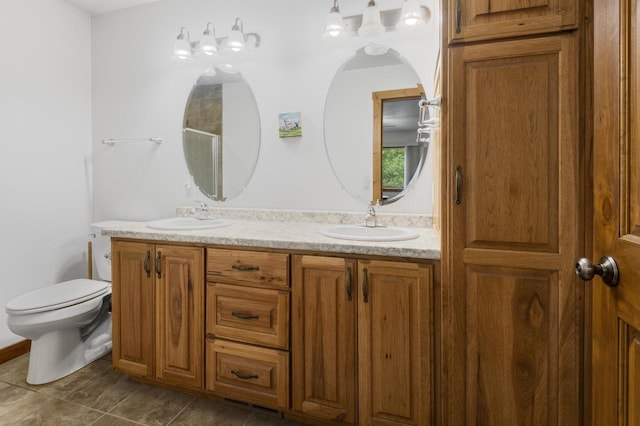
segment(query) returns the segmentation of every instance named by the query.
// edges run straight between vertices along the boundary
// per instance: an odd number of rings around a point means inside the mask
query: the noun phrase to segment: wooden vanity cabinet
[[[520,36],[549,33],[578,28],[579,0],[447,0],[448,14],[448,39],[450,43],[509,38]]]
[[[286,411],[289,407],[289,327],[290,296],[289,279],[289,254],[217,248],[207,248],[206,332],[206,390],[218,396],[254,403]]]
[[[292,409],[301,414],[324,421],[335,421],[348,424],[371,425],[424,425],[433,423],[433,393],[432,265],[413,263],[349,259],[317,256],[295,255],[292,262],[293,299],[292,314]]]
[[[203,308],[204,304],[204,248],[125,241],[114,239],[112,243],[113,283],[113,365],[117,370],[133,375],[156,379],[165,383],[190,388],[203,388],[203,364],[202,353],[204,334]]]

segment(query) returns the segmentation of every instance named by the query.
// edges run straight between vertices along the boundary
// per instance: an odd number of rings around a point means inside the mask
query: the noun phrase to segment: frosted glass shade
[[[179,59],[187,59],[191,58],[192,54],[190,43],[184,38],[180,37],[175,40],[173,57]]]
[[[199,49],[201,53],[210,56],[214,55],[218,53],[218,45],[216,39],[210,34],[205,34],[201,40]]]
[[[423,15],[420,4],[418,0],[406,0],[402,7],[400,20],[403,25],[409,27],[413,26],[419,23],[424,21]]]
[[[243,33],[238,30],[232,30],[228,37],[227,44],[227,48],[232,51],[237,52],[241,51],[245,49],[245,43]]]
[[[385,28],[382,24],[379,10],[375,3],[371,4],[371,2],[364,11],[362,20],[362,24],[358,30],[358,34],[363,37],[375,37],[385,32]]]
[[[332,11],[328,16],[325,28],[325,35],[332,37],[338,37],[344,34],[344,28],[343,19],[341,15],[338,11]]]

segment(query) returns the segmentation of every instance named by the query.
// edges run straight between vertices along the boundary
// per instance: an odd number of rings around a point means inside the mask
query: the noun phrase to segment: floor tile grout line
[[[197,401],[197,397],[194,397],[189,403],[185,404],[185,406],[165,425],[168,426],[178,418],[189,406],[193,405]]]

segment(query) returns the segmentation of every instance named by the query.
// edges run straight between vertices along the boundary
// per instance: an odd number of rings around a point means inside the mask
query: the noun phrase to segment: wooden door
[[[292,375],[293,409],[306,415],[325,420],[356,424],[356,346],[355,342],[357,297],[356,278],[357,271],[355,262],[346,259],[315,256],[293,256],[292,275],[293,279],[292,296]]]
[[[156,279],[157,305],[156,314],[156,377],[166,382],[178,385],[201,388],[203,383],[204,319],[204,249],[193,247],[182,247],[166,245],[156,245],[157,267],[154,271]]]
[[[432,282],[432,266],[409,263],[375,261],[358,261],[359,290],[357,294],[358,304],[359,425],[385,425],[428,425],[434,422],[432,406],[433,390]]]
[[[448,0],[449,30],[449,42],[485,40],[527,35],[547,33],[576,28],[578,24],[579,0]]]
[[[128,242],[113,240],[112,245],[112,293],[113,346],[112,355],[114,369],[133,375],[153,377],[154,372],[154,322],[155,300],[153,269],[154,248],[152,244],[133,242]]]
[[[593,369],[592,394],[593,420],[596,425],[640,425],[640,116],[640,5],[635,1],[596,0],[594,19],[594,160],[593,164],[594,182],[594,246],[592,261],[604,255],[613,255],[619,267],[620,279],[616,288],[607,287],[598,276],[593,281],[593,346],[592,361]]]
[[[581,245],[580,202],[579,194],[577,37],[573,35],[557,36],[452,48],[449,53],[449,161],[447,165],[451,191],[446,193],[451,233],[443,251],[444,266],[449,272],[443,288],[443,372],[443,415],[445,425],[575,425],[580,423],[582,285],[575,275],[573,266]]]

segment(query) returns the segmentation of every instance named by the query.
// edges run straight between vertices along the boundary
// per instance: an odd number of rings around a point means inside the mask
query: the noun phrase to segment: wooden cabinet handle
[[[348,267],[346,271],[346,279],[345,277],[346,283],[346,287],[347,297],[348,301],[352,301],[352,268]]]
[[[231,373],[235,375],[237,377],[244,380],[253,379],[257,379],[260,377],[257,375],[253,375],[243,374],[236,370],[231,370]]]
[[[243,272],[252,271],[259,271],[261,267],[257,266],[250,266],[240,265],[234,264],[233,266],[232,264],[232,269]]]
[[[237,312],[232,312],[232,316],[244,320],[255,320],[259,319],[259,315],[247,314],[245,314]]]
[[[146,252],[146,256],[144,262],[144,266],[143,264],[144,269],[147,274],[147,278],[150,278],[151,274],[151,272],[149,264],[151,254],[149,250]]]
[[[461,31],[461,26],[462,2],[461,0],[457,0],[456,3],[456,32],[458,35]]]
[[[369,292],[368,277],[368,272],[367,268],[363,268],[363,279],[362,283],[363,299],[364,303],[368,303]]]
[[[157,278],[161,279],[161,254],[160,250],[157,254],[155,262],[155,269],[157,276]]]

